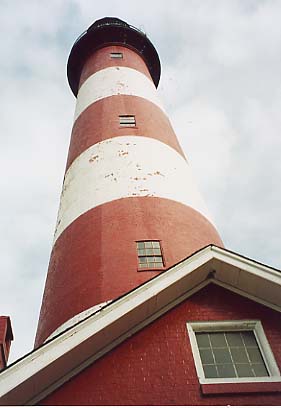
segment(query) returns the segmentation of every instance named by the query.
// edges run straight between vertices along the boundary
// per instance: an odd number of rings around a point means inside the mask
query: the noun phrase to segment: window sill
[[[203,395],[221,394],[252,393],[281,393],[281,378],[280,378],[264,381],[263,380],[259,381],[239,382],[233,381],[234,382],[214,383],[201,383],[200,387]]]
[[[138,127],[137,126],[123,125],[118,127],[120,128],[118,129],[129,129],[127,128],[134,129],[138,129]]]
[[[160,268],[160,267],[158,268],[138,268],[137,271],[140,272],[153,272],[164,271],[167,269],[164,267]]]

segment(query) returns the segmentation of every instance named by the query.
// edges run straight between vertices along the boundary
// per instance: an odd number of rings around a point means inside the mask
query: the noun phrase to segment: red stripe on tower
[[[77,98],[77,102],[66,170],[54,241],[37,332],[36,345],[42,344],[49,336],[55,335],[97,308],[102,304],[125,293],[208,244],[223,245],[193,180],[192,173],[156,91],[160,76],[160,63],[156,50],[144,34],[118,19],[107,18],[95,22],[74,44],[68,62],[68,75],[70,86]]]

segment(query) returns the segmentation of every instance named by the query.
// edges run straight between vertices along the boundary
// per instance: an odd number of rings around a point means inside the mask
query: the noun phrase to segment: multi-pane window
[[[120,126],[129,127],[134,127],[136,126],[136,122],[135,117],[134,115],[119,115],[119,122]]]
[[[137,243],[138,265],[139,268],[152,269],[162,268],[164,266],[162,253],[161,251],[160,242],[158,241],[141,241]]]
[[[269,344],[266,338],[261,322],[257,320],[242,320],[240,321],[220,321],[188,322],[187,327],[195,363],[196,369],[200,383],[204,384],[232,382],[238,383],[265,381],[269,381],[273,377],[280,377],[280,372]]]
[[[205,376],[205,378],[223,378],[246,377],[264,377],[269,375],[253,331],[238,331],[233,332],[224,332],[196,333],[196,339],[203,368]]]
[[[121,52],[111,52],[110,55],[111,58],[123,58],[123,53]]]

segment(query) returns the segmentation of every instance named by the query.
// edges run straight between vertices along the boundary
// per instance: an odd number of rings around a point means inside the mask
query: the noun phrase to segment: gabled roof
[[[273,268],[266,266],[225,249],[211,245],[202,249],[176,265],[107,305],[78,323],[61,333],[19,360],[0,373],[0,405],[14,405],[35,404],[59,387],[65,382],[129,337],[202,288],[210,283],[219,285],[267,306],[281,312],[281,298],[280,294],[281,280],[281,272]]]

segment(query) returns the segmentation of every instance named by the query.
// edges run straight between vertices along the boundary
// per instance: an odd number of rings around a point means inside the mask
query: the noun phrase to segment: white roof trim
[[[280,287],[281,283],[281,273],[273,269],[214,246],[208,246],[161,274],[106,306],[97,313],[90,316],[46,343],[9,367],[0,374],[0,405],[12,405],[35,404],[59,386],[128,337],[209,283],[214,282],[247,296],[277,310],[281,311]]]
[[[271,275],[272,279],[273,279],[280,283],[281,271],[269,266],[262,264],[250,259],[225,249],[212,245],[211,250],[215,255],[216,258],[236,266],[244,269],[250,272],[264,276],[265,273]],[[211,247],[206,247],[209,248]]]

